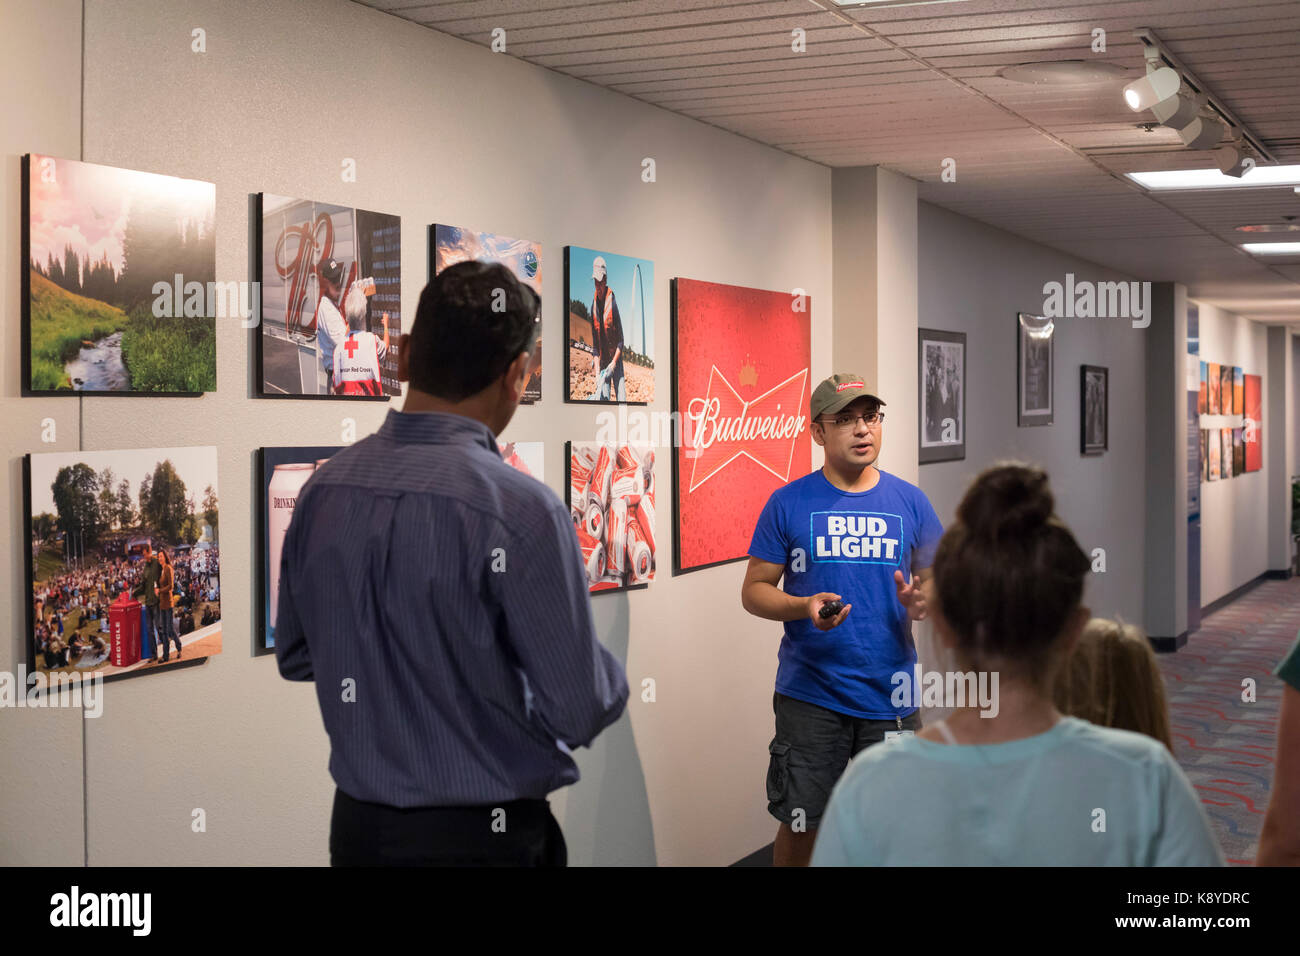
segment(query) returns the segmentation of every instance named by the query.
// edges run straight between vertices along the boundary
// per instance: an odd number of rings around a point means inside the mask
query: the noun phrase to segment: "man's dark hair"
[[[539,329],[540,297],[502,264],[465,261],[441,271],[422,291],[409,340],[409,370],[411,387],[449,401],[459,401],[480,391],[500,377],[520,353],[531,352]]]

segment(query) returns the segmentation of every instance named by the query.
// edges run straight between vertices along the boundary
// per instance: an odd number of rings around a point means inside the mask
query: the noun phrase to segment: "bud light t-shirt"
[[[908,716],[916,707],[896,708],[891,702],[896,672],[912,675],[917,658],[907,611],[898,599],[894,572],[900,569],[908,582],[914,569],[929,568],[944,527],[921,489],[880,469],[877,485],[862,493],[836,489],[819,469],[774,491],[758,519],[748,555],[784,567],[784,592],[802,597],[831,591],[853,606],[840,626],[822,632],[806,617],[785,623],[775,689],[781,694],[860,718],[889,719]]]

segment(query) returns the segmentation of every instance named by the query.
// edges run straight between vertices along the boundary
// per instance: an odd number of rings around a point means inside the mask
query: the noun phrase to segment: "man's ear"
[[[398,359],[398,378],[399,382],[410,382],[410,371],[409,348],[410,336],[406,332],[400,335],[397,343],[398,349],[397,353]]]
[[[517,404],[521,401],[529,376],[531,360],[531,352],[521,352],[510,365],[504,375],[504,379],[507,395],[512,403]]]
[[[818,422],[813,422],[810,426],[810,432],[815,442],[820,446],[824,446],[824,427]]]

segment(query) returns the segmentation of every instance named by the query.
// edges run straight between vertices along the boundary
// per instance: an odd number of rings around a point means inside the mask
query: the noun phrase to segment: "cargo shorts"
[[[885,719],[866,719],[844,714],[784,695],[774,692],[775,735],[769,747],[770,758],[767,779],[768,810],[781,823],[795,825],[797,812],[803,811],[799,818],[809,831],[819,824],[832,790],[853,756],[869,746],[882,742],[886,731],[903,730],[918,731],[922,726],[919,710],[905,717]]]

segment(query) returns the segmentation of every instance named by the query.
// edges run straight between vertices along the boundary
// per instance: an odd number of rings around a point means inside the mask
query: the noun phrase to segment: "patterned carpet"
[[[1283,684],[1271,673],[1295,640],[1300,627],[1300,577],[1286,581],[1268,580],[1202,621],[1201,627],[1177,653],[1158,655],[1168,695],[1176,758],[1199,793],[1226,858],[1235,865],[1253,865],[1272,780],[1276,745],[1276,728]],[[1255,679],[1256,702],[1242,702],[1243,679]]]

